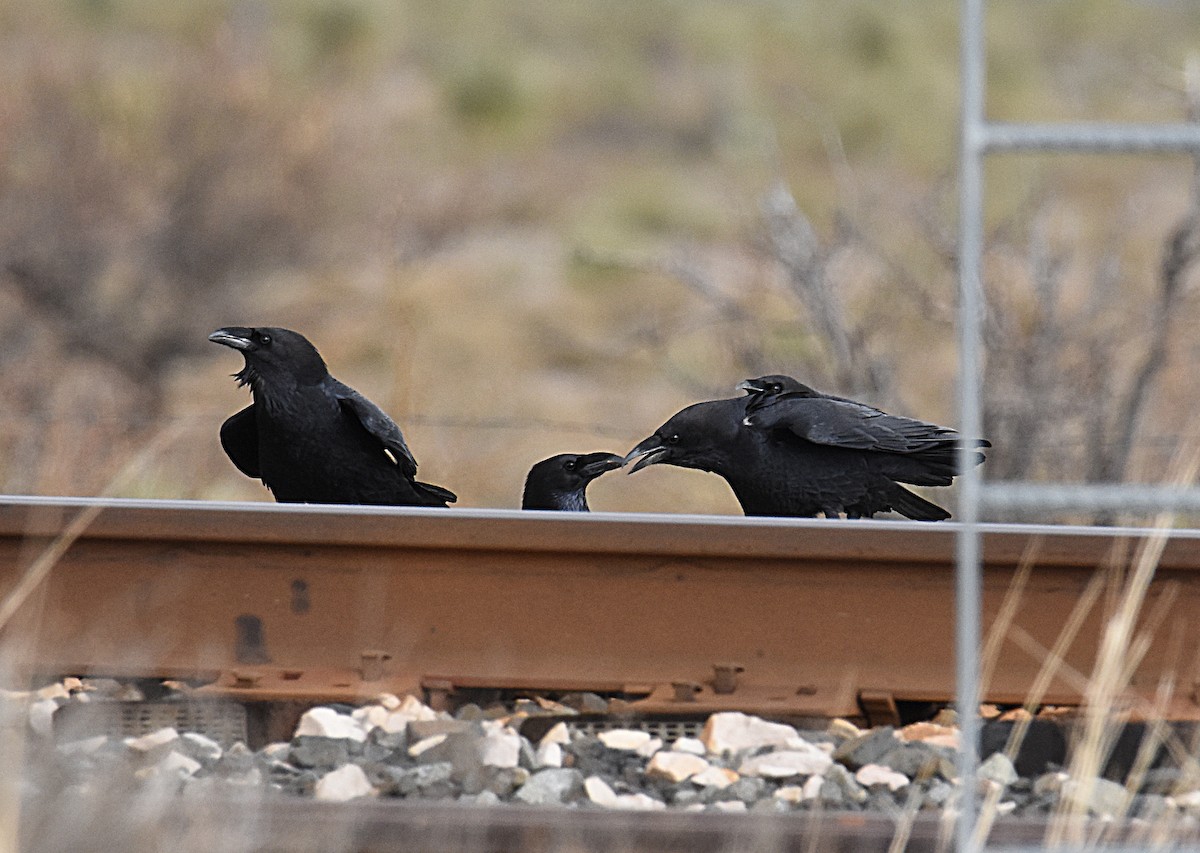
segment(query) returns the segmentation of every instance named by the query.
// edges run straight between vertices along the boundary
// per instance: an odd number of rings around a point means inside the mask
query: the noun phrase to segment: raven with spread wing
[[[457,499],[452,491],[415,480],[417,464],[395,422],[371,401],[331,376],[317,349],[300,333],[275,327],[226,327],[213,332],[208,340],[241,351],[246,365],[234,378],[251,388],[254,403],[226,419],[220,430],[221,444],[234,465],[247,476],[261,479],[279,502],[444,506]]]

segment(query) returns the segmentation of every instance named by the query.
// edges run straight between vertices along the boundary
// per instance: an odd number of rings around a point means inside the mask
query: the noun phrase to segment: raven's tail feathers
[[[913,520],[926,521],[937,521],[949,519],[951,514],[941,507],[928,501],[900,486],[896,485],[894,493],[890,497],[892,508],[897,512]]]
[[[412,481],[412,486],[417,495],[425,499],[428,506],[443,506],[457,501],[457,495],[450,490],[434,485],[418,481]]]

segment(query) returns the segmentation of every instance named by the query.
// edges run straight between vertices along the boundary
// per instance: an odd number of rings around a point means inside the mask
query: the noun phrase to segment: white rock
[[[374,790],[362,768],[354,764],[348,764],[323,776],[316,783],[314,793],[315,799],[336,802],[343,802],[370,794]]]
[[[70,693],[64,685],[60,683],[54,683],[38,689],[35,694],[40,699],[70,698]]]
[[[536,749],[534,761],[535,769],[552,768],[561,768],[563,759],[562,747],[556,742],[547,742],[543,741]]]
[[[389,711],[393,711],[399,709],[402,703],[399,697],[394,694],[388,693],[381,693],[375,697],[373,701],[378,705]]]
[[[1195,809],[1200,808],[1200,790],[1195,790],[1172,798],[1178,807],[1186,809]]]
[[[773,796],[777,799],[793,804],[797,804],[811,798],[806,795],[807,782],[804,788],[796,785],[783,786],[776,790]],[[815,776],[811,779],[822,779]]]
[[[447,739],[448,735],[443,733],[434,735],[424,738],[409,746],[408,753],[411,757],[416,757],[428,750],[440,744]]]
[[[804,799],[808,800],[812,800],[817,798],[825,781],[824,776],[814,775],[809,778],[804,784],[803,789]]]
[[[650,743],[653,738],[648,732],[628,729],[615,729],[599,733],[598,738],[607,748],[626,751],[636,751]]]
[[[1002,816],[1010,814],[1016,809],[1017,805],[1015,801],[1009,800],[998,803],[995,808],[997,814]]]
[[[979,777],[1006,786],[1014,783],[1019,779],[1019,775],[1016,771],[1012,762],[1003,753],[995,752],[979,765],[977,773]]]
[[[498,768],[513,768],[518,766],[520,758],[521,740],[520,735],[511,729],[497,724],[492,726],[485,726],[485,734],[478,742],[479,757],[482,765]]]
[[[768,746],[784,745],[798,739],[798,733],[792,726],[771,722],[739,712],[722,712],[711,715],[707,720],[701,739],[710,753],[718,754]]]
[[[742,775],[759,776],[770,778],[789,778],[793,776],[823,774],[833,763],[832,758],[824,752],[810,745],[808,750],[781,750],[762,754],[745,759],[737,769]]]
[[[723,767],[712,766],[692,776],[690,780],[693,784],[701,786],[722,789],[736,782],[741,777],[734,771]]]
[[[714,811],[726,813],[743,813],[747,811],[747,807],[746,803],[738,800],[732,801],[721,801],[711,804]]]
[[[156,765],[160,773],[184,778],[190,777],[202,768],[201,762],[179,752],[172,750]]]
[[[708,807],[703,803],[693,803],[686,806],[681,810],[684,812],[704,812]]]
[[[698,755],[702,756],[706,754],[707,750],[703,742],[696,738],[684,737],[680,737],[673,742],[671,749],[676,752]]]
[[[617,795],[613,790],[604,780],[597,776],[589,776],[584,783],[584,789],[590,801],[600,806],[610,808],[616,807]]]
[[[827,732],[831,735],[843,740],[848,740],[857,737],[862,734],[862,730],[853,723],[841,717],[832,720],[829,725]]]
[[[550,743],[555,743],[561,745],[565,745],[570,743],[570,731],[564,722],[558,722],[547,731],[539,742],[539,745]]]
[[[659,738],[653,737],[643,745],[635,750],[636,754],[647,759],[651,757],[663,748],[663,741]]]
[[[295,736],[311,736],[351,740],[359,742],[365,741],[366,733],[360,724],[350,716],[342,714],[329,707],[316,707],[306,712],[301,718],[295,732]]]
[[[369,705],[355,709],[350,716],[368,733],[375,728],[382,728],[387,722],[391,714],[389,710],[380,705]]]
[[[87,755],[96,751],[105,745],[108,739],[106,735],[99,735],[92,737],[58,744],[57,748],[59,752],[68,755]]]
[[[53,698],[46,698],[32,703],[28,710],[28,718],[31,729],[39,735],[45,737],[53,737],[53,716],[59,706]]]
[[[643,793],[617,795],[613,808],[631,811],[654,811],[666,809],[665,803]]]
[[[138,738],[126,740],[129,748],[135,751],[145,753],[173,742],[179,739],[178,731],[172,727],[166,727]]]
[[[652,757],[645,770],[647,776],[664,779],[676,783],[681,782],[709,768],[709,763],[702,757],[693,754],[670,751],[659,751]]]
[[[215,741],[199,733],[186,732],[181,735],[181,739],[191,754],[212,762],[219,760],[223,753],[222,747]]]
[[[875,764],[867,764],[857,771],[854,778],[862,785],[868,788],[877,784],[883,784],[893,791],[899,790],[909,784],[908,776],[881,765]]]
[[[411,695],[406,695],[401,702],[396,711],[400,713],[407,714],[411,720],[418,721],[428,721],[438,719],[438,714],[431,708]]]

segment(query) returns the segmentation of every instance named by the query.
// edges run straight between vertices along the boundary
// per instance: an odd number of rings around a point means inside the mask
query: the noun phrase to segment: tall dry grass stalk
[[[26,636],[5,636],[0,646],[4,652],[0,657],[11,667],[24,656],[10,652],[35,641],[40,618],[40,602],[31,602],[34,593],[43,588],[44,581],[74,543],[87,529],[102,511],[101,504],[91,504],[79,513],[30,563],[17,583],[0,602],[0,631],[4,630],[15,615],[29,604],[38,612],[25,613],[30,619],[21,626]],[[19,853],[20,801],[21,778],[26,750],[27,725],[24,704],[4,701],[0,707],[0,853]],[[181,424],[176,423],[159,431],[133,458],[129,460],[102,491],[100,497],[110,496],[127,485],[167,448],[177,440],[182,430]],[[15,680],[26,681],[27,673],[11,672],[3,673]]]
[[[1133,672],[1148,650],[1153,631],[1165,616],[1168,600],[1160,601],[1142,631],[1134,633],[1147,593],[1176,519],[1176,513],[1166,512],[1158,515],[1151,533],[1144,539],[1134,561],[1132,574],[1126,582],[1115,611],[1106,623],[1097,652],[1096,663],[1084,696],[1082,736],[1074,746],[1068,772],[1075,786],[1070,797],[1063,797],[1049,829],[1047,841],[1053,845],[1065,842],[1081,844],[1085,841],[1084,819],[1097,781],[1120,731],[1130,716],[1129,705],[1123,698]],[[1183,486],[1193,483],[1200,466],[1200,450],[1194,447],[1188,450],[1185,463],[1174,468],[1177,472],[1170,485]],[[1126,808],[1133,795],[1127,791]]]

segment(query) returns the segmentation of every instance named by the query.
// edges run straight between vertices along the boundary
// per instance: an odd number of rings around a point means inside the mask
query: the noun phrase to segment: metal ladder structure
[[[985,0],[960,0],[960,73],[961,85],[958,283],[959,426],[962,436],[982,435],[982,324],[984,305],[981,268],[983,249],[984,161],[989,154],[1009,152],[1146,153],[1187,153],[1200,156],[1200,124],[1121,124],[1097,123],[1021,124],[990,122],[985,115],[986,75]],[[959,531],[957,545],[957,618],[956,622],[957,702],[961,729],[960,780],[963,797],[955,837],[958,853],[978,853],[985,845],[976,835],[978,808],[973,794],[978,766],[981,624],[981,562],[979,524],[981,509],[1013,507],[1051,509],[1138,510],[1200,510],[1200,489],[1124,484],[1036,484],[1016,482],[984,483],[979,469],[969,461],[973,452],[964,441],[960,453]]]

